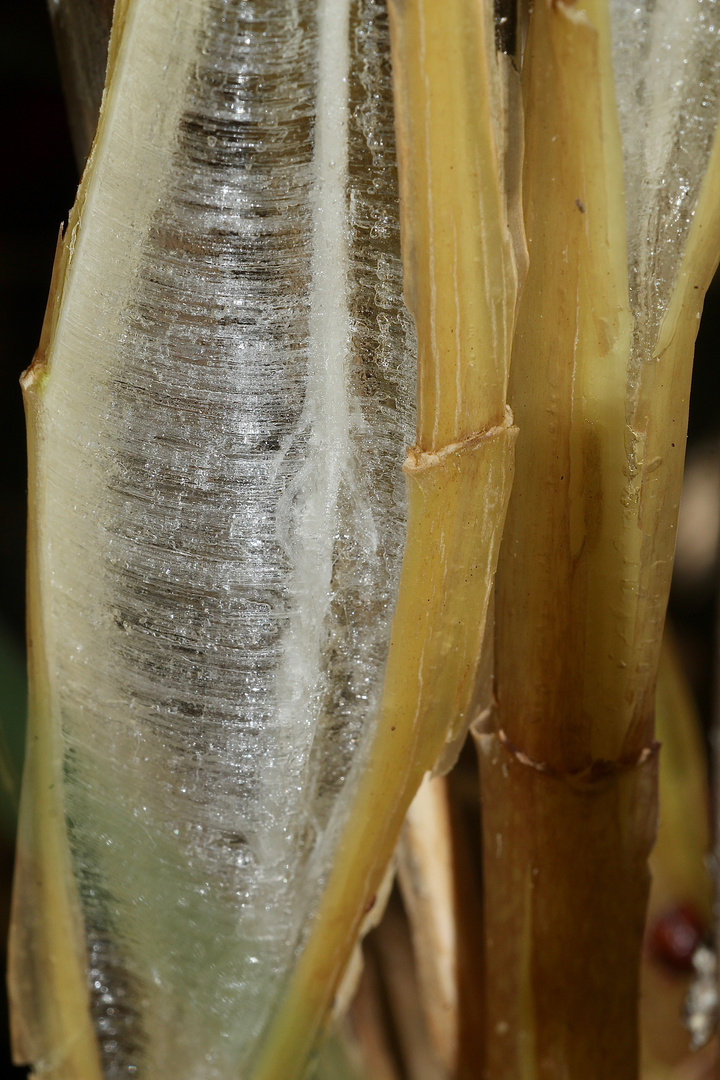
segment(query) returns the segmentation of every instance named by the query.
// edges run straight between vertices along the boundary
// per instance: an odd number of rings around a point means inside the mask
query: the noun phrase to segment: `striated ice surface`
[[[286,978],[322,885],[378,704],[405,537],[404,451],[414,432],[415,352],[411,321],[403,308],[387,18],[383,0],[181,0],[147,0],[133,7],[123,41],[117,92],[106,105],[107,134],[99,146],[65,292],[43,409],[44,549],[41,585],[47,620],[53,707],[62,727],[66,810],[72,854],[86,925],[92,1007],[106,1078],[201,1080],[242,1077]]]
[[[636,369],[650,354],[679,269],[717,123],[720,106],[720,2],[712,0],[610,0],[615,76],[625,167],[628,251],[631,304],[636,324],[634,365]]]

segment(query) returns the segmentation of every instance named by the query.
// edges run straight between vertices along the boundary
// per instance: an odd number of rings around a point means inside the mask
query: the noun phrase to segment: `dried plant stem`
[[[394,848],[406,811],[426,771],[436,764],[446,743],[456,741],[466,731],[509,491],[516,431],[504,400],[523,251],[507,195],[501,115],[504,85],[497,65],[490,13],[463,3],[423,0],[415,5],[390,4],[401,198],[401,218],[406,300],[418,327],[418,441],[406,462],[409,524],[377,734],[325,893],[287,995],[269,1031],[253,1080],[286,1080],[297,1075],[331,1001],[367,908],[371,906]]]
[[[366,910],[370,908],[391,856],[409,803],[427,769],[439,758],[449,729],[448,716],[459,725],[469,705],[499,537],[493,525],[502,521],[511,476],[513,435],[512,428],[493,429],[487,444],[482,439],[408,471],[409,503],[408,535],[379,727],[368,766],[309,940],[299,960],[291,987],[266,1042],[255,1080],[296,1076],[328,1009]],[[478,614],[477,622],[464,619],[467,604]]]
[[[487,1077],[504,1078],[637,1076],[638,968],[648,884],[646,863],[655,831],[656,755],[652,737],[655,678],[668,585],[681,469],[685,411],[695,325],[672,317],[678,294],[672,300],[655,354],[662,363],[645,365],[636,383],[631,376],[632,323],[628,296],[623,163],[615,103],[607,2],[536,4],[525,56],[526,154],[523,201],[531,264],[518,320],[509,395],[520,428],[516,472],[498,573],[496,655],[497,712],[480,744],[485,853],[488,1032]],[[701,297],[709,279],[704,265],[692,286]],[[677,289],[688,302],[685,263]]]

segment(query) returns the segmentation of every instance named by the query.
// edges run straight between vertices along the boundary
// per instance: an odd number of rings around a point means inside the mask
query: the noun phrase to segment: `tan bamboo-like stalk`
[[[628,298],[622,153],[614,98],[608,3],[590,0],[578,4],[541,3],[534,6],[525,58],[526,152],[523,184],[530,267],[519,315],[509,394],[519,424],[516,477],[497,575],[496,715],[480,744],[485,853],[488,1032],[486,1075],[496,1080],[543,1077],[636,1078],[638,971],[648,883],[646,864],[655,831],[656,757],[652,728],[655,680],[670,570],[681,474],[692,349],[700,306],[717,257],[716,147],[710,162],[677,284],[655,346],[636,383],[630,364],[633,328]]]
[[[467,726],[510,485],[516,430],[506,406],[507,375],[524,250],[520,233],[513,158],[506,153],[503,96],[513,92],[496,54],[490,6],[421,0],[414,4],[390,3],[406,300],[418,327],[418,439],[406,462],[408,501],[407,537],[377,734],[328,885],[286,997],[269,1030],[253,1080],[287,1080],[297,1076],[330,1004],[366,910],[371,907],[409,805],[426,771],[436,764],[445,744],[457,741]]]

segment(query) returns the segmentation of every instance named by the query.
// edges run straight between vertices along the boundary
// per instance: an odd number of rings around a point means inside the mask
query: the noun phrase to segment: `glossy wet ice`
[[[379,698],[404,538],[404,450],[414,435],[414,334],[402,301],[387,15],[378,0],[262,0],[168,4],[149,0],[131,9],[71,264],[44,400],[44,522],[49,542],[42,572],[54,712],[62,728],[66,809],[73,862],[86,924],[93,1013],[106,1076],[205,1080],[242,1075],[285,981],[322,884]]]
[[[610,0],[615,80],[625,168],[629,284],[635,331],[632,365],[634,380],[640,379],[643,360],[649,360],[676,280],[717,125],[720,106],[720,4],[714,0]]]

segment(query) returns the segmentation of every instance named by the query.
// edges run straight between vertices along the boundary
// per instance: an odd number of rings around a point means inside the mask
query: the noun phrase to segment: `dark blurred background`
[[[58,228],[73,201],[77,178],[59,81],[48,14],[43,0],[11,0],[0,5],[0,95],[5,103],[2,122],[3,165],[0,171],[0,463],[0,704],[0,719],[11,732],[12,753],[17,756],[17,725],[23,714],[24,558],[26,499],[24,419],[18,377],[31,361],[37,342],[45,305]],[[6,810],[0,824],[0,962],[3,967],[12,859],[12,823]],[[0,980],[0,1076],[25,1077],[28,1071],[10,1065],[4,978]]]
[[[33,358],[45,304],[58,229],[73,199],[77,181],[47,13],[43,0],[17,0],[0,6],[0,84],[5,102],[3,142],[5,164],[0,172],[0,344],[2,356],[2,391],[0,395],[0,451],[2,463],[2,529],[0,533],[0,591],[3,621],[16,636],[23,637],[23,569],[25,501],[24,426],[18,376]]]
[[[0,92],[6,104],[3,119],[4,161],[0,174],[0,462],[0,721],[14,728],[22,716],[25,508],[26,496],[24,423],[18,377],[31,361],[39,337],[59,224],[66,220],[78,180],[72,152],[45,0],[10,0],[0,6]],[[718,391],[720,327],[720,282],[717,277],[708,299],[699,338],[691,412],[688,461],[693,472],[681,530],[681,570],[674,586],[671,611],[706,726],[710,724],[713,694],[716,558],[720,517],[720,404]],[[5,940],[12,855],[12,821],[0,821],[0,942]],[[27,1071],[10,1066],[4,985],[0,979],[0,1075],[23,1078]]]

